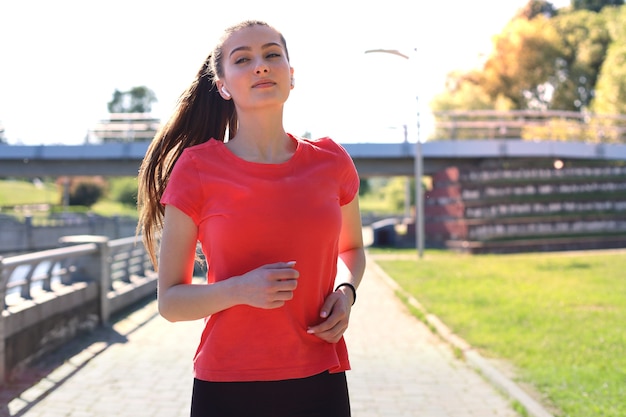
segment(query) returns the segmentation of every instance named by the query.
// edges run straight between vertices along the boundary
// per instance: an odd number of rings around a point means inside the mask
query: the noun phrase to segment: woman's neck
[[[236,135],[226,145],[229,150],[241,158],[252,162],[267,163],[280,163],[290,159],[295,151],[296,145],[286,133],[282,124],[282,114],[277,117],[276,115],[255,113],[257,114],[240,117]]]

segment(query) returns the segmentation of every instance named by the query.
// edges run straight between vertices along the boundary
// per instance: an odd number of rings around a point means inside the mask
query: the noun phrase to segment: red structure
[[[552,168],[538,168],[519,166],[514,168],[470,169],[448,168],[432,176],[432,190],[425,193],[425,234],[428,246],[443,247],[476,253],[487,252],[493,253],[626,247],[626,166],[619,164],[607,166],[599,166]]]

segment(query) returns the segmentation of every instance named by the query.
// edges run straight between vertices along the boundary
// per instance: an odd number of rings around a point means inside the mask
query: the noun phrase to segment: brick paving
[[[0,392],[0,417],[18,416],[35,417],[179,417],[188,416],[192,381],[191,362],[201,330],[202,322],[170,323],[158,316],[154,300],[138,307],[109,326],[79,338],[23,374],[22,378]],[[346,335],[353,369],[348,374],[354,417],[394,417],[399,416],[442,417],[518,417],[507,399],[468,365],[454,356],[450,347],[410,314],[375,268],[368,268],[359,292],[357,304],[353,310],[350,327]]]

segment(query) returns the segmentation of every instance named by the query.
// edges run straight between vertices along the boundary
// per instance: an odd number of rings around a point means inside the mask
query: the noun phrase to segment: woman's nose
[[[265,62],[261,61],[259,61],[256,66],[255,69],[256,74],[266,73],[269,72],[269,68]]]

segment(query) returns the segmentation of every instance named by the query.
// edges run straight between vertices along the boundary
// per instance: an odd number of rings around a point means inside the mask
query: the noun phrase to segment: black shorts
[[[344,372],[332,374],[328,372],[306,378],[276,381],[242,382],[210,382],[194,379],[191,412],[191,417],[351,417],[350,407],[346,377]]]

